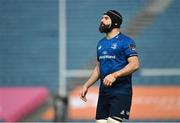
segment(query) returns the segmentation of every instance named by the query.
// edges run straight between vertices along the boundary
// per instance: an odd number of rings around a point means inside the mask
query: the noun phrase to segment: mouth
[[[102,21],[100,24],[101,26],[105,26],[105,25]]]

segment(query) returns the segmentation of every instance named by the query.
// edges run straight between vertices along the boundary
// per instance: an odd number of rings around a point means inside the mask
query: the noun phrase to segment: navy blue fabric
[[[107,77],[107,75],[120,70],[125,67],[128,63],[127,59],[132,56],[137,56],[136,47],[135,42],[130,38],[125,35],[120,33],[111,39],[104,38],[101,40],[99,42],[97,46],[97,60],[99,61],[100,65],[100,77],[101,81],[100,88],[100,93],[112,93],[117,94],[121,93],[129,95],[133,94],[132,93],[132,89],[131,74],[127,76],[117,78],[116,83],[115,81],[111,87],[105,87],[103,84],[103,80],[106,75]]]
[[[109,117],[117,117],[121,119],[129,119],[130,112],[132,100],[132,96],[124,95],[110,95],[112,94],[106,95],[103,94],[99,95],[99,96],[97,108],[96,115],[96,120],[101,119],[107,119]]]

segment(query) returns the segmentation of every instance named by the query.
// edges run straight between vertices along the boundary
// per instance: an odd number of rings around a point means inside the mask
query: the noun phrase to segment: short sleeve
[[[98,51],[99,53],[98,48],[99,46],[97,44],[96,51],[96,58],[98,62],[99,60],[99,54]]]
[[[96,59],[98,62],[99,60],[99,58],[97,54]]]
[[[136,45],[134,41],[130,39],[131,40],[125,40],[124,43],[124,53],[126,58],[128,58],[132,56],[138,56],[138,54],[136,50]]]

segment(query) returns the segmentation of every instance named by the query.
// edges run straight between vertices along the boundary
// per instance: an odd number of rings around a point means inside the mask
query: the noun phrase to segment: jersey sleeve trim
[[[137,54],[130,54],[127,56],[127,60],[129,57],[138,56],[138,54]]]

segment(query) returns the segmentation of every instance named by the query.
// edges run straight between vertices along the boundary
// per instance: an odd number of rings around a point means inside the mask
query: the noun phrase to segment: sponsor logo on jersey
[[[105,55],[103,56],[99,56],[99,59],[116,59],[116,56]]]
[[[129,47],[132,51],[135,51],[136,49],[136,45],[134,44],[130,44]]]

